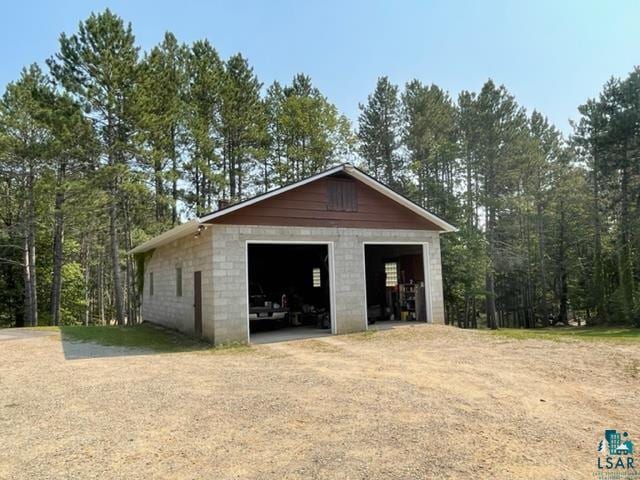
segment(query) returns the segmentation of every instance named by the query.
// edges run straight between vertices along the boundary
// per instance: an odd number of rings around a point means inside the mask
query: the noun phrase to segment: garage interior
[[[384,327],[385,322],[427,322],[423,249],[421,244],[412,245],[394,244],[365,244],[365,261],[367,320],[369,324],[380,322],[380,326]]]
[[[249,315],[250,342],[255,343],[263,343],[326,335],[331,334],[330,285],[328,246],[324,244],[277,244],[249,243],[248,248]]]

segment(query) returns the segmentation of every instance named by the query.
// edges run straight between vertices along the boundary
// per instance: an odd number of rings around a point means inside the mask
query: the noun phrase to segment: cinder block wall
[[[271,241],[332,241],[334,246],[335,296],[335,314],[338,334],[365,330],[364,263],[363,242],[429,242],[429,274],[432,323],[444,323],[444,314],[439,233],[419,230],[399,230],[258,226],[212,225],[209,229],[213,232],[213,285],[210,291],[203,290],[204,301],[209,302],[209,297],[213,297],[212,307],[203,318],[205,332],[215,332],[215,344],[238,341],[243,342],[248,341],[246,281],[246,242],[250,240]]]
[[[203,334],[209,338],[214,339],[213,323],[210,319],[213,307],[213,299],[211,294],[212,284],[212,229],[206,229],[197,237],[191,235],[156,249],[146,263],[142,304],[142,316],[145,320],[192,334],[195,332],[194,306],[194,271],[201,271],[203,322]],[[182,296],[177,296],[176,283],[176,267],[182,267]],[[154,294],[150,295],[149,275],[152,271],[154,278]]]

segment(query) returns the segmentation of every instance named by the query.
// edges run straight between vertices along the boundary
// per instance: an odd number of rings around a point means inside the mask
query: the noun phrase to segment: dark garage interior
[[[330,298],[328,246],[324,244],[253,244],[249,243],[248,249],[249,311],[249,319],[250,335],[271,332],[284,340],[290,338],[297,338],[319,334],[327,334],[331,332]]]
[[[378,322],[391,321],[411,321],[426,322],[425,283],[422,245],[384,244],[365,244],[365,251],[366,293],[367,305],[367,319],[370,324]]]

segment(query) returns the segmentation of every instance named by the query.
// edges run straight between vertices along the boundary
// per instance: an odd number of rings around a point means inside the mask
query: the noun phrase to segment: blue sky
[[[265,86],[277,79],[285,83],[297,72],[307,73],[326,96],[353,121],[357,120],[359,102],[363,102],[380,75],[388,75],[394,83],[402,84],[413,78],[437,84],[455,96],[463,89],[478,91],[487,77],[505,85],[528,110],[538,109],[566,133],[570,131],[568,119],[575,118],[577,106],[598,93],[603,83],[611,76],[625,76],[640,60],[640,0],[595,1],[409,1],[319,1],[268,0],[258,1],[110,1],[66,0],[35,2],[23,0],[3,4],[0,33],[0,87],[17,77],[22,67],[32,62],[41,62],[56,51],[59,32],[75,32],[79,21],[93,12],[108,7],[132,23],[139,45],[146,49],[160,41],[166,29],[174,32],[180,41],[189,42],[206,36],[224,57],[239,51],[248,58]]]

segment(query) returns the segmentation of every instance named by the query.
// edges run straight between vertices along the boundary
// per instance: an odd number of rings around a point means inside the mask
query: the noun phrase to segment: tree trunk
[[[155,196],[155,217],[157,222],[163,221],[164,217],[164,188],[162,174],[162,162],[159,160],[154,160],[154,174]]]
[[[126,261],[127,297],[127,316],[128,324],[133,325],[137,323],[137,306],[138,304],[136,290],[135,274],[132,256],[127,254]],[[131,235],[131,230],[129,210],[129,200],[126,199],[123,211],[124,213],[124,225],[125,229],[124,234],[125,244],[125,248],[128,252],[132,248]]]
[[[468,229],[471,230],[475,223],[474,220],[474,211],[472,173],[471,154],[467,146],[466,163],[466,198],[465,213],[467,225]]]
[[[119,253],[120,248],[118,234],[118,204],[120,197],[118,174],[114,173],[111,181],[109,185],[110,189],[109,219],[109,238],[111,261],[113,297],[113,303],[115,307],[115,318],[118,325],[125,325],[124,297],[121,279],[121,271]],[[108,157],[108,162],[111,167],[124,163],[121,157],[122,152],[116,149],[116,122],[113,116],[109,114],[107,120],[107,127],[106,150]]]
[[[201,173],[199,164],[200,160],[196,157],[195,164],[194,175],[195,193],[195,197],[196,215],[200,216],[205,212],[201,205],[201,197],[202,195],[200,183],[200,179]]]
[[[630,175],[628,163],[626,157],[627,154],[625,146],[625,157],[624,164],[621,170],[621,181],[620,224],[621,226],[619,252],[620,286],[622,293],[622,300],[624,316],[627,322],[631,321],[633,314],[634,306],[633,295],[634,291],[633,272],[633,264],[631,248],[631,232],[629,206],[629,189]]]
[[[100,318],[100,325],[106,325],[105,311],[104,298],[104,267],[103,269],[104,261],[104,254],[103,252],[98,260],[96,276],[97,276],[97,288],[96,286],[97,294],[97,306]]]
[[[477,318],[478,314],[476,302],[476,296],[474,295],[472,299],[472,313],[471,324],[472,328],[477,329],[478,327]]]
[[[601,238],[602,232],[600,205],[600,197],[598,176],[599,172],[599,167],[598,154],[594,153],[594,165],[592,177],[593,183],[592,187],[594,220],[594,253],[593,264],[592,287],[593,295],[595,302],[596,322],[608,322],[608,317],[605,304],[604,277],[604,269],[602,259],[602,242]]]
[[[63,206],[65,199],[64,186],[66,165],[61,163],[58,170],[56,190],[54,204],[53,248],[53,260],[50,310],[52,325],[59,325],[60,321],[61,294],[62,288],[62,268],[63,264],[64,224]]]
[[[469,326],[469,319],[471,304],[469,294],[465,295],[464,311],[463,322],[463,328],[467,329]]]
[[[172,201],[171,210],[172,226],[176,225],[178,220],[177,213],[178,189],[178,179],[179,175],[178,170],[178,157],[175,138],[176,138],[175,127],[174,125],[172,128],[172,145],[171,150],[172,158],[171,156],[172,174],[171,184],[172,192]]]
[[[525,226],[524,232],[526,236],[527,254],[527,276],[525,280],[526,290],[525,289],[526,297],[526,313],[530,328],[535,328],[536,324],[535,308],[534,301],[535,295],[534,274],[532,270],[532,265],[534,260],[534,256],[532,242],[531,225],[528,216],[525,216],[524,222]]]
[[[212,211],[212,190],[213,190],[211,177],[213,169],[211,157],[209,155],[207,158],[207,175],[203,176],[203,191],[206,192],[205,197],[204,203],[206,211]]]
[[[559,314],[557,318],[557,322],[563,322],[566,326],[568,323],[568,290],[566,264],[566,250],[565,227],[565,216],[564,201],[561,199],[560,204],[559,241],[558,253],[559,293]]]
[[[493,329],[497,329],[496,314],[495,291],[495,279],[493,269],[493,267],[490,267],[490,271],[488,271],[485,279],[486,295],[486,306],[487,324],[488,328]]]
[[[84,281],[84,291],[85,303],[84,322],[85,326],[88,326],[90,321],[90,283],[90,243],[86,235],[83,235],[82,240],[82,258],[84,266],[84,273],[83,277]]]
[[[496,312],[495,276],[494,259],[495,252],[494,247],[495,208],[492,205],[487,206],[486,223],[487,246],[488,250],[489,264],[485,279],[486,297],[486,306],[487,326],[491,329],[497,329]],[[493,202],[493,198],[489,201]]]
[[[268,192],[269,188],[269,180],[268,176],[269,176],[268,162],[268,158],[266,156],[263,162],[263,181],[264,193]]]
[[[236,186],[236,167],[232,143],[231,138],[227,142],[228,167],[229,171],[229,178],[230,200],[235,201],[237,193]]]
[[[25,234],[23,248],[23,265],[24,287],[24,320],[23,325],[26,327],[34,326],[34,308],[32,290],[30,262],[30,248],[28,238]]]
[[[547,322],[548,316],[548,307],[546,299],[547,283],[547,277],[545,257],[546,246],[545,245],[545,239],[544,220],[543,216],[544,210],[543,206],[540,200],[537,203],[537,217],[539,242],[538,243],[539,267],[539,278],[541,293],[540,302],[540,314],[544,323]]]
[[[24,265],[25,287],[25,326],[38,326],[38,320],[37,283],[36,278],[36,264],[35,231],[36,227],[35,218],[35,206],[34,189],[35,177],[32,166],[27,176],[27,199],[26,228],[24,244]]]
[[[121,280],[121,274],[119,254],[119,242],[117,228],[117,194],[115,186],[112,190],[112,196],[109,211],[109,228],[110,244],[111,262],[113,281],[113,289],[116,321],[118,325],[125,325],[125,320],[124,301],[123,290]]]

